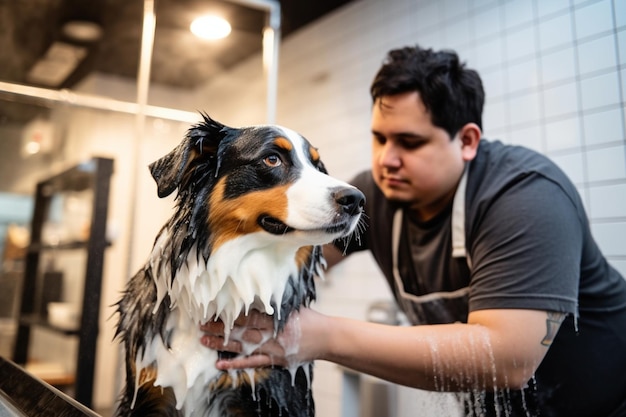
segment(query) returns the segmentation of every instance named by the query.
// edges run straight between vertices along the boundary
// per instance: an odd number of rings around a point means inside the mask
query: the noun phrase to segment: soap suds
[[[168,348],[159,335],[146,342],[146,349],[136,359],[138,376],[144,367],[155,366],[157,370],[156,386],[171,387],[175,393],[177,409],[184,409],[185,416],[190,416],[194,407],[205,394],[204,390],[192,387],[205,387],[220,373],[215,367],[217,352],[207,348],[199,342],[203,334],[199,327],[200,323],[218,319],[223,321],[225,328],[225,337],[228,338],[238,316],[254,307],[269,314],[278,313],[271,304],[280,305],[289,277],[299,274],[295,259],[296,249],[291,245],[274,245],[260,244],[265,237],[254,234],[244,236],[225,243],[214,252],[206,263],[193,246],[184,265],[177,273],[175,279],[171,279],[171,265],[162,254],[162,247],[170,236],[165,232],[159,236],[152,253],[150,261],[157,290],[157,301],[154,308],[156,313],[168,294],[171,304],[166,308],[171,309],[165,326],[171,330]],[[261,343],[243,343],[244,354],[251,353],[272,336],[271,331],[263,332]],[[254,369],[244,371],[250,379],[254,396]],[[289,369],[294,379],[299,365],[290,364]],[[238,380],[235,373],[233,381]]]

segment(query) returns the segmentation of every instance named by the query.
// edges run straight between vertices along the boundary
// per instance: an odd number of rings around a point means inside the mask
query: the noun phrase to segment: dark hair
[[[418,91],[425,106],[430,112],[433,125],[440,127],[447,131],[451,138],[466,124],[471,122],[476,123],[482,130],[482,113],[485,95],[480,77],[476,71],[465,68],[465,64],[460,62],[457,54],[453,51],[425,49],[417,46],[391,50],[387,55],[371,86],[370,92],[374,102],[381,97],[414,91]]]

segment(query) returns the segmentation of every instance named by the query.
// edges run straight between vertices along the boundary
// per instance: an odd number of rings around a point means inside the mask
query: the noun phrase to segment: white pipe
[[[278,74],[278,52],[280,32],[268,26],[264,29],[263,36],[263,65],[266,78],[267,98],[266,97],[267,107],[267,124],[274,124],[276,121],[277,94]]]
[[[132,146],[131,165],[132,174],[130,179],[128,218],[126,228],[128,235],[126,242],[126,278],[130,279],[134,274],[133,259],[136,232],[137,206],[136,199],[139,182],[142,174],[139,170],[144,141],[146,112],[150,80],[150,71],[154,42],[156,19],[154,12],[154,0],[144,0],[144,9],[139,67],[137,77],[137,96],[135,126],[135,139]],[[120,392],[120,383],[123,379],[121,375],[123,367],[117,366],[116,392]],[[120,358],[123,358],[123,352],[120,348]],[[120,359],[118,365],[124,362]]]
[[[104,97],[74,92],[66,89],[60,90],[55,90],[10,83],[0,81],[0,96],[5,94],[11,95],[28,97],[48,103],[60,103],[80,107],[131,114],[135,115],[140,111],[138,103],[121,101]],[[200,121],[198,113],[175,109],[149,105],[145,105],[144,110],[145,116],[177,121],[193,123]]]
[[[230,2],[239,4],[253,8],[264,10],[268,13],[267,25],[263,31],[263,61],[264,73],[266,78],[267,100],[266,118],[268,124],[273,124],[276,120],[278,73],[280,39],[281,17],[281,13],[280,4],[274,0],[230,0]]]
[[[154,40],[156,24],[156,18],[154,12],[154,0],[144,0],[144,8],[142,32],[140,56],[137,78],[137,109],[135,121],[135,130],[136,136],[133,142],[131,159],[131,166],[133,174],[130,179],[129,212],[127,228],[129,232],[127,245],[127,277],[131,277],[134,271],[133,264],[133,259],[137,210],[136,196],[138,189],[139,179],[143,173],[138,170],[142,159],[142,151],[144,147],[145,125],[146,116],[145,112],[147,105],[149,91],[151,63],[154,44]]]

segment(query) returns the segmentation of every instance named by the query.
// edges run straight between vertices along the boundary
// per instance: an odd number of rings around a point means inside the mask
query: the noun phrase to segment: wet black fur
[[[249,190],[250,184],[256,189],[272,187],[292,180],[289,164],[284,164],[287,171],[279,175],[252,164],[268,148],[260,145],[272,139],[270,127],[253,130],[228,128],[203,114],[205,121],[190,128],[184,140],[169,154],[150,165],[151,173],[157,183],[159,197],[165,197],[178,189],[176,211],[158,235],[169,229],[172,238],[164,248],[164,258],[171,264],[172,280],[187,258],[194,244],[198,244],[198,257],[202,256],[205,262],[211,254],[210,233],[207,223],[209,207],[206,203],[213,188],[219,179],[238,169],[246,170],[246,184],[236,179],[242,176],[227,176],[226,197],[235,197]],[[126,379],[116,416],[178,416],[182,414],[175,407],[175,399],[171,388],[154,387],[150,382],[139,387],[135,404],[131,410],[135,389],[134,357],[147,348],[146,342],[160,336],[167,344],[169,339],[164,326],[169,314],[170,300],[166,297],[155,314],[153,312],[157,297],[152,268],[148,263],[132,278],[117,305],[119,319],[116,335],[123,343],[126,355]],[[293,386],[291,373],[281,368],[272,368],[269,378],[256,384],[254,396],[249,385],[234,389],[230,387],[207,393],[208,401],[223,406],[217,415],[230,416],[314,416],[314,406],[311,390],[303,369],[299,369]],[[318,272],[323,261],[320,247],[313,247],[305,266],[296,277],[290,277],[281,303],[281,319],[274,315],[277,329],[282,329],[290,313],[315,299],[314,275]],[[327,172],[320,161],[317,167],[321,172]],[[273,153],[285,151],[281,149],[269,149]],[[312,379],[312,365],[308,364],[310,375]]]

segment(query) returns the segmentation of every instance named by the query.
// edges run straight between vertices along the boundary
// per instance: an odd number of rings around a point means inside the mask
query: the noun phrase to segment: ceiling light
[[[64,35],[73,40],[81,42],[94,42],[100,40],[103,34],[102,27],[98,24],[93,22],[78,20],[73,20],[64,24],[62,28]]]
[[[211,40],[222,39],[229,35],[231,31],[231,25],[224,19],[220,17],[209,15],[203,16],[196,19],[191,23],[190,28],[191,32],[196,36],[203,39]]]
[[[74,71],[87,55],[87,48],[62,42],[54,42],[49,48],[43,57],[40,58],[30,69],[26,76],[26,80],[31,83],[53,87],[59,87]]]

